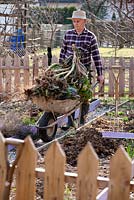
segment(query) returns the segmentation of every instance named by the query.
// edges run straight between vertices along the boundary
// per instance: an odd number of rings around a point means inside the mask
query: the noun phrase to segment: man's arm
[[[65,36],[64,36],[62,45],[60,53],[59,62],[61,65],[65,59],[66,49],[67,48]]]
[[[94,63],[97,71],[97,76],[98,74],[97,80],[101,83],[99,84],[103,84],[104,80],[104,78],[102,72],[102,63],[98,47],[98,45],[95,35],[92,39],[91,44],[91,52]]]

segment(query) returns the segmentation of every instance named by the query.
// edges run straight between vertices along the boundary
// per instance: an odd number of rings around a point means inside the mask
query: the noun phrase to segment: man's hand
[[[105,76],[101,75],[97,77],[97,80],[99,83],[101,87],[104,83],[104,77]]]

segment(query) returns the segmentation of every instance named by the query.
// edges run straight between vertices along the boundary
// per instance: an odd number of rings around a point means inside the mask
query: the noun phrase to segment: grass
[[[118,49],[117,52],[117,57],[134,57],[134,48],[121,48],[123,49]],[[101,56],[104,57],[114,57],[115,55],[115,48],[99,48]],[[59,57],[60,49],[61,48],[55,48],[54,50],[53,48],[52,55],[58,56],[56,57]]]
[[[121,49],[117,49],[117,57],[134,57],[134,48],[123,48]],[[114,57],[115,55],[115,48],[100,48],[100,53],[102,57]]]
[[[128,147],[127,145],[126,150],[127,153],[130,157],[132,160],[134,157],[134,140],[130,140],[128,143]]]

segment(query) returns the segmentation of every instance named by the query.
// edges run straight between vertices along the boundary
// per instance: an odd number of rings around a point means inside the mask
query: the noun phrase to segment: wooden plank
[[[58,63],[59,62],[57,56],[53,55],[52,58],[52,63]]]
[[[108,200],[120,200],[118,199],[125,200],[129,200],[130,186],[131,173],[132,169],[131,160],[128,156],[123,147],[124,146],[120,146],[113,157],[111,158],[110,163],[110,178],[109,185],[108,196]]]
[[[19,67],[15,66],[17,67],[12,66],[11,70],[15,70],[18,69],[23,70],[24,68],[24,66],[19,66],[21,67],[17,66]],[[2,66],[1,69],[5,71],[9,69],[9,68],[6,67],[5,69],[5,66]],[[24,69],[29,69],[27,67]]]
[[[21,91],[20,90],[20,68],[19,70],[20,64],[20,59],[16,54],[14,57],[14,68],[15,66],[14,75],[14,89],[13,87],[14,91],[15,92]]]
[[[45,69],[48,67],[48,56],[47,55],[43,55],[42,60],[42,68]]]
[[[120,57],[119,62],[121,67],[119,69],[119,96],[123,96],[122,97],[125,95],[125,59],[121,58]]]
[[[58,142],[56,141],[54,141],[49,148],[46,155],[45,160],[46,165],[45,166],[46,170],[45,177],[45,182],[44,195],[44,199],[47,200],[57,199],[58,200],[63,200],[64,198],[64,180],[65,162],[66,160],[65,155]]]
[[[16,24],[14,23],[15,24],[10,23],[12,24],[8,23],[8,25],[5,21],[5,23],[0,23],[0,26],[15,26],[16,28]]]
[[[10,14],[4,13],[0,13],[0,16],[5,17],[18,17],[18,15],[16,14]]]
[[[132,160],[132,168],[131,179],[134,178],[134,160]]]
[[[78,176],[77,173],[66,172],[65,171],[64,176],[65,183],[69,183],[72,184],[70,183],[76,184]],[[109,178],[98,176],[97,179],[97,184],[98,188],[104,190],[104,188],[108,187],[109,183]],[[35,169],[36,177],[39,178],[44,179],[45,169],[43,168],[37,168]],[[134,181],[130,181],[130,191],[133,192],[134,192]],[[134,165],[132,161],[132,171],[131,178],[134,177],[134,172],[133,168],[134,170]]]
[[[130,97],[134,97],[134,58],[131,58],[130,61],[129,76],[129,95]]]
[[[108,187],[104,189],[97,195],[96,200],[107,200],[108,194]]]
[[[115,82],[113,73],[112,68],[113,63],[114,65],[114,61],[112,57],[109,61],[109,88],[108,93],[110,97],[114,97],[114,82]]]
[[[0,32],[0,36],[14,36],[14,34],[12,33],[4,32]]]
[[[97,99],[93,101],[89,104],[89,112],[94,112],[92,111],[96,110],[97,107],[100,106],[100,102],[101,104],[100,99]]]
[[[33,85],[35,82],[35,78],[39,77],[38,76],[39,65],[38,61],[38,57],[35,53],[33,59]]]
[[[33,143],[33,142],[30,137],[27,137],[24,142],[25,142],[20,159],[19,158],[18,165],[16,171],[16,200],[34,200],[35,198],[36,187],[35,186],[36,182],[35,177],[35,170],[37,159],[37,151]]]
[[[13,138],[6,138],[5,141],[6,144],[14,145],[17,146],[23,144],[24,144],[24,140]]]
[[[30,78],[29,65],[29,56],[26,54],[24,57],[24,88],[25,88],[29,87],[30,83]]]
[[[78,164],[77,166],[78,170],[77,187],[77,199],[82,200],[88,200],[90,196],[90,200],[94,200],[96,199],[97,189],[97,182],[98,164],[98,159],[97,155],[94,150],[91,144],[89,143],[88,143],[79,155],[78,158]]]
[[[0,133],[0,200],[3,200],[5,185],[7,170],[7,166],[6,164],[7,160],[6,155],[5,140],[1,132]]]
[[[134,139],[134,133],[126,132],[117,132],[107,131],[103,131],[105,132],[100,132],[102,133],[102,137],[107,138],[117,138],[130,139]]]
[[[7,69],[5,72],[5,92],[7,93],[11,93],[11,57],[8,55],[5,61],[5,65]]]
[[[2,58],[0,56],[0,93],[4,92],[3,91],[3,80],[2,82],[3,78],[3,75],[1,67],[2,67]]]

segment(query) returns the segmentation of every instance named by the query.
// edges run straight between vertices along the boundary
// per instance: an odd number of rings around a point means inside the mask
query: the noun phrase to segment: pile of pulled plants
[[[56,63],[51,65],[45,70],[43,75],[40,77],[36,79],[36,83],[32,88],[25,90],[25,95],[26,93],[27,97],[32,99],[33,96],[39,97],[43,96],[47,99],[51,98],[52,99],[58,100],[69,99],[75,99],[80,97],[81,101],[90,99],[92,95],[91,85],[90,83],[91,77],[88,73],[87,70],[83,64],[81,63],[76,49],[74,51],[74,56],[70,56],[66,59],[64,60],[63,64]]]

